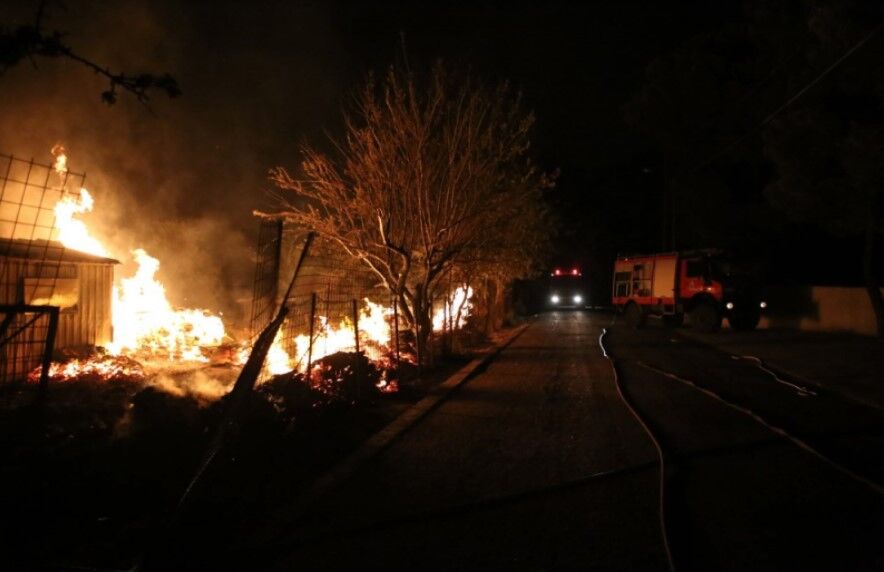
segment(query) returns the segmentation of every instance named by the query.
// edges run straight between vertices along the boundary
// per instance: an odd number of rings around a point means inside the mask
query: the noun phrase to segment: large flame
[[[266,372],[272,375],[283,374],[296,369],[302,372],[307,371],[308,361],[312,362],[341,351],[354,351],[356,346],[356,338],[354,325],[351,319],[343,319],[335,326],[326,316],[317,316],[317,326],[313,334],[313,344],[311,349],[309,333],[297,335],[292,341],[296,355],[290,355],[285,348],[286,344],[284,329],[279,330],[268,352],[265,367]],[[390,353],[392,329],[391,324],[393,312],[391,308],[373,302],[366,297],[358,314],[359,343],[362,351],[369,349],[378,360],[384,355]],[[248,356],[247,350],[243,350],[239,357],[239,362],[244,363]]]
[[[308,360],[312,362],[338,352],[356,350],[356,329],[352,320],[347,317],[334,324],[325,316],[317,316],[317,327],[313,333],[312,349],[309,334],[302,334],[295,337],[294,342],[296,353],[292,367],[297,366],[299,370],[306,371]],[[358,312],[359,348],[364,351],[370,348],[378,355],[389,353],[391,344],[391,321],[393,314],[392,308],[377,304],[366,298]]]
[[[164,286],[155,277],[161,263],[142,249],[134,249],[131,254],[139,267],[133,276],[121,279],[113,290],[112,309],[113,339],[108,348],[115,355],[136,355],[141,358],[154,357],[190,361],[208,361],[202,349],[220,345],[225,337],[225,329],[221,318],[204,310],[174,308],[167,298]],[[83,187],[77,195],[67,194],[54,206],[56,239],[70,249],[110,258],[111,253],[101,242],[90,234],[86,223],[77,217],[92,211],[95,203],[89,192]],[[53,148],[56,172],[63,178],[67,171],[67,157],[61,145]]]
[[[165,288],[155,277],[160,264],[158,259],[152,257],[142,249],[135,249],[132,254],[139,267],[134,276],[122,279],[120,285],[114,288],[113,305],[114,340],[109,349],[116,354],[125,351],[178,360],[208,361],[201,349],[220,345],[226,333],[221,318],[203,310],[185,309],[174,309],[166,297]]]
[[[56,219],[55,226],[57,233],[57,239],[67,248],[109,258],[109,253],[100,241],[91,236],[85,223],[74,216],[81,214],[91,212],[94,206],[94,201],[87,189],[81,187],[79,196],[69,195],[64,196],[56,205],[54,209]]]
[[[273,343],[267,355],[265,369],[272,375],[277,375],[286,373],[292,370],[291,358],[283,346],[283,330],[279,329]]]

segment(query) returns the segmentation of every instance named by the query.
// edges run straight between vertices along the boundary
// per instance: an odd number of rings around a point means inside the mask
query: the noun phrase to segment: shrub
[[[315,363],[311,376],[311,385],[327,397],[330,402],[343,402],[353,404],[366,401],[372,401],[378,396],[379,392],[377,385],[382,374],[373,363],[369,361],[363,353],[338,352],[322,358]]]

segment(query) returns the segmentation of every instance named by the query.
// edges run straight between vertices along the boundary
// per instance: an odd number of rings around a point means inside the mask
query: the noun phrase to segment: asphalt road
[[[543,315],[481,372],[394,443],[294,521],[279,525],[275,540],[262,550],[263,563],[277,569],[669,570],[661,532],[658,451],[618,393],[611,362],[600,352],[599,337],[606,327],[605,344],[616,365],[623,393],[660,442],[666,466],[663,491],[665,531],[676,570],[884,570],[884,462],[884,419],[880,413],[823,393],[811,394],[754,366],[656,325],[634,332],[612,323],[612,315],[557,311]]]

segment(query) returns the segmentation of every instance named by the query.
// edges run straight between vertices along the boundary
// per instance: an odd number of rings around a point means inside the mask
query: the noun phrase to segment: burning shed
[[[65,165],[65,157],[59,149],[54,166],[0,154],[0,382],[24,379],[30,371],[49,358],[53,349],[108,344],[112,339],[112,291],[115,260],[65,246],[65,233],[58,227],[59,220],[68,219],[92,199],[83,187],[84,175],[69,172]]]
[[[56,349],[90,346],[104,346],[112,341],[112,294],[115,260],[64,248],[60,243],[43,240],[32,241],[8,239],[0,239],[0,380],[20,379],[41,363],[46,346],[50,317],[49,307],[58,308],[58,321],[53,343]]]

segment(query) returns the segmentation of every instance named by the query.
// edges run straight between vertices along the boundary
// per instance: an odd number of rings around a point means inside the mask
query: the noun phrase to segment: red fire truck
[[[612,303],[618,311],[622,312],[628,325],[634,328],[641,327],[649,315],[662,317],[669,324],[680,325],[687,314],[693,327],[701,331],[717,331],[721,325],[722,318],[726,317],[731,327],[740,330],[750,330],[755,328],[766,305],[761,296],[761,284],[752,266],[728,257],[718,249],[617,257],[614,266]]]

